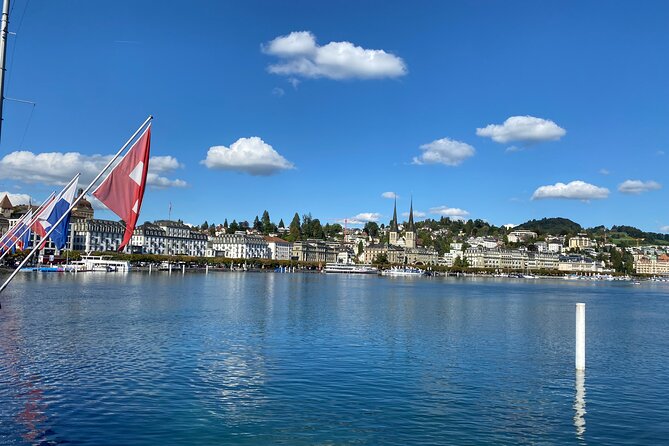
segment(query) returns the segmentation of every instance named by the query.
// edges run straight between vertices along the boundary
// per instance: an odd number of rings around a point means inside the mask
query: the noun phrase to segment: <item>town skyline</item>
[[[415,219],[445,217],[483,220],[498,226],[547,217],[566,217],[586,227],[629,225],[651,232],[669,232],[669,215],[657,205],[668,198],[663,177],[669,131],[666,127],[669,64],[657,56],[669,45],[663,34],[665,3],[646,3],[631,11],[618,5],[565,3],[559,7],[522,2],[478,8],[467,4],[384,5],[384,9],[345,1],[335,8],[305,4],[282,6],[251,2],[229,5],[194,5],[180,15],[166,5],[126,2],[107,5],[76,2],[61,6],[16,1],[10,41],[6,96],[34,101],[37,105],[7,102],[0,148],[0,195],[8,192],[13,203],[38,202],[77,172],[89,180],[148,113],[155,115],[149,186],[139,221],[173,218],[198,226],[205,221],[252,220],[262,208],[287,224],[295,212],[312,214],[323,223],[387,223],[392,217],[392,200],[397,196],[399,216],[404,219],[413,195]],[[73,61],[87,60],[87,72],[72,72]],[[371,30],[366,19],[372,13],[384,18]],[[184,28],[175,48],[172,36],[177,25]],[[175,50],[184,62],[172,68]],[[111,13],[120,17],[113,25],[105,20]],[[98,209],[101,218],[113,218],[112,214]],[[504,7],[505,23],[495,20]]]

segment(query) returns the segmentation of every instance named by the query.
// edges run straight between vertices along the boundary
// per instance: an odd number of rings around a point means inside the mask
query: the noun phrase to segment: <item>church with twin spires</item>
[[[393,218],[391,222],[389,236],[389,245],[394,246],[400,246],[409,249],[416,248],[416,235],[413,214],[413,209],[412,198],[411,200],[408,223],[405,229],[404,237],[400,237],[398,225],[396,199],[395,199],[393,215]]]
[[[393,212],[393,217],[390,224],[389,236],[387,244],[371,244],[366,247],[364,253],[364,259],[365,263],[371,263],[377,259],[379,255],[385,255],[389,263],[396,264],[433,265],[437,264],[438,255],[433,247],[424,247],[418,246],[416,228],[414,221],[413,206],[413,199],[411,201],[407,225],[402,226],[403,231],[400,231],[397,215],[397,205],[395,200]]]

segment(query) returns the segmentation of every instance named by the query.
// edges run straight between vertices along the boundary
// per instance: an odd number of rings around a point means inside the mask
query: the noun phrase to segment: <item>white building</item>
[[[569,239],[569,248],[574,249],[578,248],[581,249],[595,247],[596,245],[595,241],[588,238],[586,234],[581,233],[576,236]]]
[[[276,260],[290,260],[292,253],[292,243],[286,241],[280,238],[276,237],[268,236],[264,236],[265,240],[268,244],[268,246],[271,252],[271,259]]]
[[[131,252],[135,253],[169,255],[183,255],[187,256],[200,257],[204,256],[207,248],[207,236],[199,232],[193,230],[188,226],[179,222],[167,220],[161,220],[153,223],[147,222],[140,226],[136,227],[130,243]]]
[[[537,233],[532,231],[526,230],[516,230],[509,233],[507,237],[510,243],[514,243],[525,242],[537,238]]]
[[[609,272],[605,267],[604,261],[597,261],[583,256],[575,255],[571,255],[569,256],[560,256],[559,260],[558,269],[559,271],[576,273],[600,273]]]
[[[219,252],[223,254],[223,257],[238,259],[251,259],[255,258],[264,259],[268,259],[272,258],[272,252],[269,247],[268,243],[263,236],[246,234],[244,231],[238,231],[233,234],[223,234],[209,238],[208,249],[209,252]]]
[[[125,231],[125,226],[122,222],[109,220],[94,219],[75,221],[70,224],[70,240],[69,249],[79,251],[90,252],[117,251],[122,242]]]

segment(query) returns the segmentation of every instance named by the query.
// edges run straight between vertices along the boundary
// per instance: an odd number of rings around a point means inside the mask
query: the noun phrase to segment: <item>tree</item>
[[[383,253],[378,253],[373,260],[372,264],[389,264],[387,254]]]
[[[263,230],[263,226],[258,217],[259,216],[256,216],[253,223],[253,229],[258,231],[262,231]]]
[[[311,232],[310,237],[312,238],[321,239],[325,238],[325,235],[321,224],[319,219],[314,219],[311,223]]]
[[[282,219],[281,218],[278,226],[280,228],[285,228],[285,227],[284,223]]]
[[[239,226],[239,224],[233,218],[233,220],[229,227],[227,231],[228,234],[233,234],[240,229]]]
[[[264,234],[268,234],[274,230],[274,226],[271,222],[271,220],[269,214],[267,210],[265,210],[262,215],[261,222],[262,226],[262,230]]]
[[[341,233],[343,229],[341,225],[337,223],[333,224],[326,224],[323,229],[326,237],[329,238],[337,238],[339,234],[340,233]]]
[[[461,256],[456,256],[453,263],[453,268],[456,269],[461,269],[466,268],[469,266],[468,261],[464,258],[459,257]]]
[[[378,236],[379,230],[379,225],[375,222],[367,222],[364,227],[363,230],[368,236],[374,238]]]
[[[228,228],[228,224],[227,217],[224,221],[223,226],[223,228],[227,230]]]
[[[214,225],[210,226],[208,231],[210,236],[215,236],[216,234],[216,229]]]
[[[312,217],[310,213],[308,214],[302,214],[301,234],[306,238],[311,238],[311,226],[313,218]]]
[[[364,246],[362,242],[363,241],[359,241],[357,248],[357,253],[359,257],[363,252],[364,250]]]
[[[209,227],[209,225],[207,221],[205,220],[203,224],[201,225],[201,229],[203,230],[207,230]]]
[[[289,229],[289,234],[287,238],[288,241],[293,242],[300,239],[301,235],[300,228],[300,218],[297,212],[296,212],[290,224]]]

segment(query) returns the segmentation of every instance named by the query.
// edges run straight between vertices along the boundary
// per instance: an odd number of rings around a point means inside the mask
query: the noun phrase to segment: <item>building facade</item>
[[[268,259],[272,258],[272,253],[267,242],[263,236],[246,234],[244,231],[238,231],[233,234],[223,234],[210,238],[209,243],[209,251],[221,253],[223,257],[237,259]]]
[[[117,251],[122,242],[125,231],[125,226],[122,222],[109,220],[93,219],[83,219],[70,223],[70,238],[69,249],[79,251],[90,252]]]

